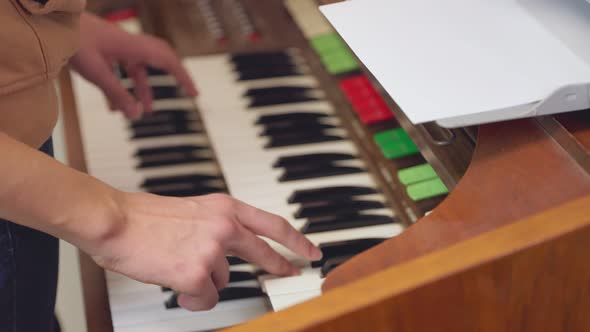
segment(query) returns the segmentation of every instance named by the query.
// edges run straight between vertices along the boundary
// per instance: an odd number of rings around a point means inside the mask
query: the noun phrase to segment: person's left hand
[[[128,33],[94,15],[87,13],[82,13],[80,25],[81,32],[80,49],[70,62],[74,69],[87,79],[102,89],[109,102],[111,110],[120,110],[129,118],[136,119],[141,116],[142,112],[149,112],[152,108],[152,92],[148,82],[146,66],[151,66],[169,72],[177,81],[187,94],[196,97],[197,91],[189,75],[184,68],[175,53],[165,41],[148,35],[136,35]],[[129,93],[116,76],[113,70],[113,64],[120,64],[134,82],[134,89],[137,99]]]

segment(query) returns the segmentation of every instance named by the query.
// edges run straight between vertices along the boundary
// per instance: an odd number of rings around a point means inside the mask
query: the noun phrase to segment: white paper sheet
[[[320,7],[322,11],[352,49],[397,103],[412,122],[418,123],[451,118],[459,118],[484,112],[500,114],[502,118],[510,118],[511,111],[524,113],[514,117],[525,116],[532,103],[540,101],[562,86],[590,82],[590,6],[582,0],[363,0],[344,2]],[[572,29],[588,29],[585,33],[571,34]]]

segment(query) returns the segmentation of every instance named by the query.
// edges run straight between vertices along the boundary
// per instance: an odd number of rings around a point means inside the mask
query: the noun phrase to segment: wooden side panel
[[[590,332],[590,266],[587,252],[590,239],[590,195],[588,197],[487,233],[449,248],[416,259],[331,291],[316,299],[229,330],[233,332],[274,331],[338,332],[357,331],[408,332],[422,331],[469,332],[474,331],[489,332],[508,331],[531,332],[545,331],[558,332]]]
[[[567,130],[571,132],[574,137],[585,147],[587,152],[590,152],[590,110],[585,110],[583,111],[573,112],[562,114],[555,116],[556,120],[562,124]]]
[[[590,228],[586,230],[542,245],[538,247],[425,286],[368,307],[357,313],[351,314],[336,322],[327,322],[307,331],[358,331],[362,330],[379,331],[436,331],[443,332],[476,331],[487,332],[510,331],[553,331],[590,331],[590,266],[585,256],[590,238]]]
[[[535,120],[529,119],[485,125],[480,127],[478,143],[472,163],[461,181],[445,201],[431,214],[421,220],[396,237],[352,259],[332,272],[328,277],[324,286],[324,291],[339,286],[384,269],[389,266],[398,264],[459,242],[518,220],[537,212],[542,211],[586,195],[590,193],[590,176]]]
[[[83,293],[88,332],[105,332],[112,331],[112,325],[107,292],[104,270],[97,265],[90,257],[79,250],[79,258]],[[60,82],[62,98],[64,130],[67,152],[68,165],[73,168],[82,172],[86,172],[86,167],[81,139],[80,131],[71,82],[68,70],[64,70],[60,76]]]

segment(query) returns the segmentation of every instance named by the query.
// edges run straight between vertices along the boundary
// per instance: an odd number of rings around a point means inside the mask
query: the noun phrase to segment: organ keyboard
[[[82,108],[79,114],[89,173],[121,190],[142,191],[175,196],[197,195],[223,191],[223,181],[233,196],[257,207],[285,216],[292,225],[307,234],[309,239],[324,248],[326,259],[342,258],[342,251],[350,255],[370,247],[365,244],[350,246],[351,241],[390,237],[399,233],[402,228],[358,156],[358,151],[339,122],[331,104],[325,99],[313,76],[306,75],[295,53],[282,52],[188,58],[185,64],[199,87],[200,95],[197,101],[200,117],[173,85],[154,85],[155,111],[143,119],[129,123],[119,114],[108,113],[101,92],[76,75],[73,80],[77,99],[94,106]],[[184,316],[194,316],[163,300],[171,294],[159,290],[157,286],[143,285],[109,272],[107,279],[113,322],[117,331],[145,330],[146,325],[155,328],[183,330],[183,324],[168,318],[168,313],[183,312]],[[217,328],[234,324],[265,311],[262,292],[247,295],[256,299],[223,300],[217,310],[225,312],[224,307],[242,308],[228,320],[206,315],[202,325],[198,314],[190,321],[194,330]],[[309,280],[305,288],[318,294],[321,283],[321,265],[312,265],[303,276],[286,278],[285,286],[281,286],[281,281],[263,276],[262,290],[266,288],[267,279],[276,298],[269,294],[275,310],[286,305],[285,295],[292,295],[295,289],[288,287],[291,283]],[[295,70],[264,71],[259,65],[271,62],[279,57]],[[349,244],[348,250],[335,246],[329,251],[326,246],[343,241]],[[277,250],[293,260],[298,258],[274,243]],[[228,285],[228,290],[243,286],[240,281]],[[296,295],[297,302],[306,299],[300,293]],[[171,94],[158,93],[165,86]],[[255,277],[248,285],[258,285]],[[216,168],[215,159],[221,167],[221,172]],[[368,241],[371,247],[379,241]],[[211,326],[210,319],[218,322]]]
[[[358,63],[330,28],[317,17],[316,1],[294,0],[283,6],[282,1],[172,1],[164,5],[148,1],[141,6],[146,30],[156,19],[176,48],[185,56],[184,61],[200,92],[196,101],[186,97],[170,76],[156,69],[151,69],[149,79],[154,91],[154,113],[131,123],[118,114],[110,113],[101,92],[76,75],[72,79],[86,168],[89,173],[122,190],[149,192],[162,195],[185,196],[224,192],[255,206],[281,215],[323,249],[324,257],[320,262],[305,262],[269,239],[272,246],[304,268],[301,277],[275,278],[234,257],[228,257],[231,272],[230,283],[220,294],[220,302],[212,311],[193,313],[178,308],[174,291],[137,282],[111,272],[105,272],[113,331],[204,331],[238,324],[273,310],[280,310],[319,295],[327,274],[347,260],[399,234],[414,221],[433,210],[462,177],[473,152],[476,131],[469,127],[448,131],[429,124],[423,127],[413,127]],[[126,14],[112,16],[135,32],[142,29],[136,17]],[[288,7],[304,36],[291,21],[284,18]],[[133,83],[121,72],[121,82],[132,91]]]

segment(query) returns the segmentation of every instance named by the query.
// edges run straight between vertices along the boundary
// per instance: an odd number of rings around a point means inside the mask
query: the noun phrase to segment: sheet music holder
[[[412,122],[419,123],[434,121],[445,127],[454,127],[578,110],[590,108],[590,4],[585,0],[411,0],[364,0],[343,2],[320,7],[322,11],[355,53],[397,103]]]

